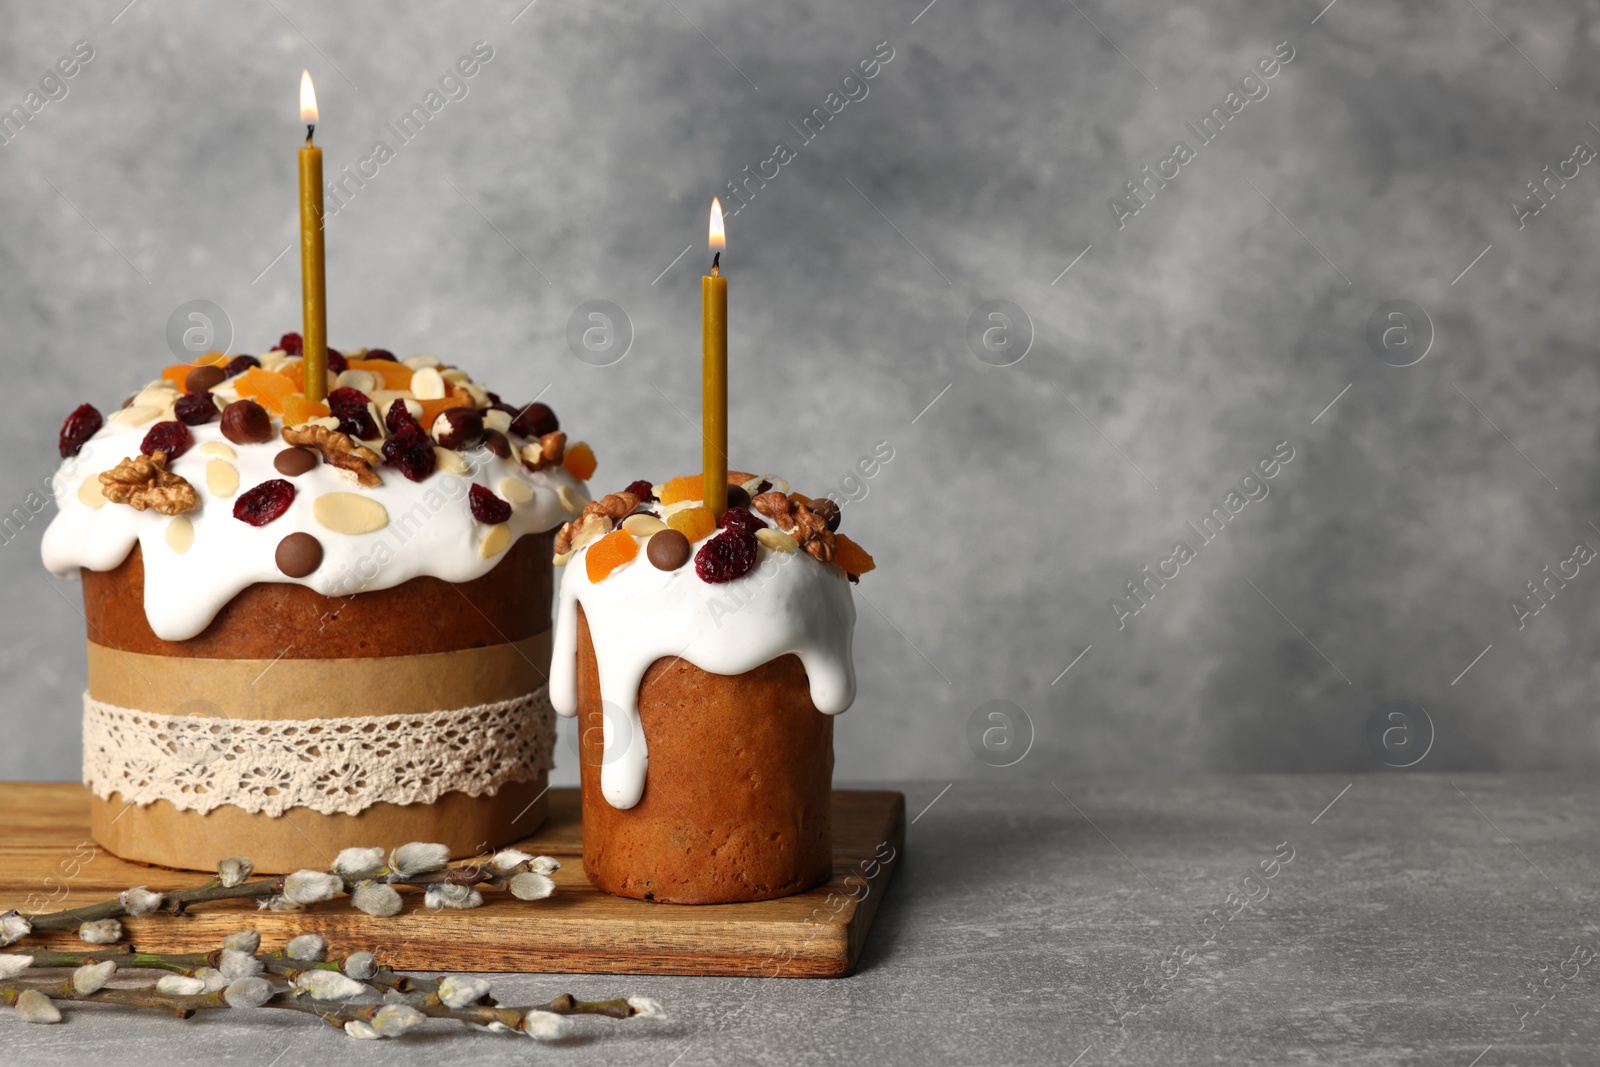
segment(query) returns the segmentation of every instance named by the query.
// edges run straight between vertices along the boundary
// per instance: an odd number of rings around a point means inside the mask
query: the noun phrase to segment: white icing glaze
[[[42,554],[45,565],[60,576],[74,577],[81,566],[101,572],[120,566],[136,542],[142,547],[146,615],[153,631],[162,639],[177,641],[197,636],[235,595],[255,582],[296,582],[329,597],[389,588],[423,574],[458,584],[485,576],[504,556],[480,557],[479,545],[491,529],[473,518],[466,498],[473,481],[492,489],[508,478],[526,482],[531,494],[527,502],[514,505],[508,523],[508,546],[523,534],[547,531],[573,516],[560,499],[563,486],[587,501],[585,486],[561,467],[531,473],[514,457],[505,460],[482,448],[466,453],[467,473],[453,474],[438,470],[422,482],[411,482],[394,467],[379,467],[382,485],[367,489],[326,463],[291,479],[274,469],[274,456],[289,445],[277,437],[262,444],[227,445],[218,421],[190,428],[195,444],[167,468],[191,482],[201,501],[187,516],[193,527],[193,543],[183,555],[174,551],[165,536],[171,517],[114,503],[92,506],[78,497],[79,485],[140,452],[140,445],[152,422],[130,428],[108,420],[78,456],[64,462],[55,481],[58,513],[43,537]],[[388,510],[389,524],[369,534],[336,533],[320,525],[313,516],[313,500],[333,491],[368,495]],[[262,482],[282,478],[296,487],[296,497],[286,514],[259,528],[233,517],[235,499]],[[305,578],[289,578],[275,564],[275,549],[282,538],[299,530],[314,535],[325,549],[322,565]],[[205,467],[218,456],[203,447],[217,441],[237,452],[238,492],[224,499],[212,494]],[[237,398],[229,388],[215,390],[225,401]]]
[[[780,553],[761,546],[756,568],[744,577],[722,584],[709,584],[698,577],[692,560],[675,571],[661,571],[649,562],[642,544],[636,559],[595,584],[587,578],[586,547],[572,553],[561,582],[550,677],[551,704],[564,716],[576,715],[577,610],[582,605],[595,651],[605,714],[601,788],[606,800],[617,809],[633,808],[643,795],[649,752],[639,716],[638,697],[643,675],[657,658],[679,656],[707,672],[733,676],[793,652],[806,669],[813,704],[824,714],[837,714],[850,706],[856,693],[851,650],[855,610],[846,576],[836,565],[819,563],[803,552]],[[696,553],[709,537],[693,544]]]

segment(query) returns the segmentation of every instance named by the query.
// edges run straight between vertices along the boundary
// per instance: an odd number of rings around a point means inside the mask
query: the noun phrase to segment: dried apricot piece
[[[460,407],[473,408],[473,403],[470,397],[450,395],[441,398],[417,401],[423,409],[422,416],[416,421],[425,429],[431,427],[441,412],[449,408]]]
[[[166,380],[170,381],[182,389],[189,374],[198,367],[226,364],[228,358],[225,354],[217,352],[209,352],[191,362],[169,366],[163,369],[161,377]]]
[[[375,359],[349,359],[348,369],[361,370],[379,375],[383,383],[382,388],[386,391],[400,391],[409,389],[414,369],[393,360]]]
[[[566,469],[578,480],[585,481],[592,477],[598,463],[591,448],[583,441],[566,446],[563,463]]]
[[[834,534],[835,552],[834,561],[848,574],[857,577],[875,569],[875,563],[871,555],[843,534]]]
[[[300,393],[292,393],[282,400],[282,419],[286,426],[300,426],[312,418],[329,416],[331,412],[328,404],[310,401]]]
[[[708,508],[698,506],[682,509],[665,519],[669,527],[680,532],[692,543],[709,535],[717,529],[717,519]]]
[[[290,379],[283,374],[252,367],[235,379],[235,388],[241,398],[255,399],[271,412],[281,414],[283,402],[289,395],[300,391]]]
[[[664,484],[660,500],[664,504],[672,504],[690,500],[703,500],[703,480],[701,474],[673,478]]]
[[[638,553],[638,546],[632,534],[620,529],[608,534],[591,544],[587,549],[586,564],[588,578],[593,584],[602,581],[618,568],[633,561]]]

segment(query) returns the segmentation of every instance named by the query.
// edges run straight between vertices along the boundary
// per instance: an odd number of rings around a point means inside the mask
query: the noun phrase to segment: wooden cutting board
[[[260,931],[265,948],[276,948],[299,932],[321,932],[337,954],[367,949],[398,970],[414,970],[801,977],[840,977],[851,974],[903,849],[906,825],[904,795],[894,791],[837,791],[833,794],[834,872],[829,884],[780,900],[728,905],[681,906],[620,899],[593,889],[583,874],[578,790],[552,789],[549,820],[516,848],[561,859],[555,897],[526,903],[499,891],[485,892],[486,905],[469,911],[430,911],[421,906],[421,895],[405,889],[406,909],[391,919],[372,918],[351,908],[345,897],[301,912],[259,912],[252,901],[225,901],[201,905],[180,919],[162,916],[123,920],[126,939],[142,950],[162,952],[210,951],[225,934],[250,927]],[[0,783],[0,811],[7,813],[0,848],[0,910],[53,911],[95,903],[137,884],[163,890],[201,885],[205,876],[128,863],[99,848],[87,834],[87,792],[76,784]],[[82,944],[71,933],[48,933],[24,943],[59,949]]]

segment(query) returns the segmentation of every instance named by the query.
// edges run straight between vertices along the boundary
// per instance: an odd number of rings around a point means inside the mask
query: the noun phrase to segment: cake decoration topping
[[[241,399],[225,405],[221,418],[221,432],[231,442],[238,444],[262,443],[271,439],[273,435],[270,416],[262,406],[250,399]]]
[[[656,498],[653,485],[647,480],[636,480],[628,485],[624,491],[633,494],[641,503],[655,502]]]
[[[164,534],[164,538],[168,546],[177,554],[181,555],[187,553],[194,543],[194,530],[192,522],[186,515],[180,515],[171,519],[167,525]]]
[[[580,481],[587,481],[592,477],[597,466],[597,462],[593,452],[589,445],[583,442],[577,442],[566,449],[565,454],[561,461],[568,471]]]
[[[368,495],[346,492],[331,492],[316,497],[313,502],[313,515],[318,524],[331,531],[349,535],[373,533],[384,528],[389,522],[388,513],[383,504]]]
[[[618,529],[600,538],[589,547],[585,558],[589,581],[596,583],[604,580],[618,569],[632,562],[638,555],[638,545],[633,536],[625,530]]]
[[[189,393],[201,393],[209,391],[226,380],[227,375],[223,368],[213,364],[208,364],[193,368],[183,379],[183,389]]]
[[[536,443],[531,442],[523,447],[520,453],[521,460],[528,469],[536,472],[554,466],[562,464],[565,453],[567,435],[558,431],[551,431],[541,436]]]
[[[298,427],[284,427],[281,438],[291,445],[316,449],[329,465],[349,472],[360,485],[374,487],[381,483],[381,478],[374,468],[382,459],[377,453],[353,440],[345,433],[317,425]],[[429,454],[430,472],[433,459],[430,447]]]
[[[178,398],[174,406],[174,413],[181,422],[189,426],[202,425],[216,420],[221,415],[214,395],[205,390],[189,391]]]
[[[176,460],[192,446],[193,438],[185,424],[178,421],[164,421],[153,424],[141,442],[140,451],[146,455],[151,455],[158,451],[164,452],[169,460]]]
[[[559,421],[555,413],[548,405],[535,401],[519,409],[505,408],[512,417],[511,428],[521,435],[532,438],[536,437],[541,438],[560,429]]]
[[[198,635],[234,596],[255,582],[297,582],[327,597],[387,588],[424,575],[459,584],[484,576],[524,534],[550,532],[589,503],[584,487],[561,464],[566,442],[537,474],[518,459],[528,439],[510,429],[517,411],[501,411],[466,371],[429,356],[398,362],[387,352],[355,350],[330,381],[329,404],[306,399],[299,339],[287,337],[279,347],[235,365],[221,352],[163,369],[159,379],[130,392],[126,406],[103,418],[92,404],[79,407],[62,426],[58,513],[44,539],[43,560],[57,574],[113,570],[141,543],[144,549],[146,618],[160,639],[179,642]],[[314,534],[325,556],[318,566],[295,577],[280,567],[275,550],[283,534]],[[180,556],[166,540],[168,516],[188,515],[194,535],[189,550]],[[443,396],[422,401],[409,389],[417,370],[432,369],[444,384]],[[468,497],[475,482],[490,499],[489,523],[476,520]],[[555,414],[542,406],[527,415],[550,424]],[[400,457],[385,469],[384,448]],[[611,532],[607,522],[591,536]]]
[[[84,403],[72,411],[65,420],[59,435],[59,453],[62,458],[69,458],[78,454],[85,442],[102,428],[104,421],[100,412],[92,404]]]
[[[263,526],[279,518],[288,510],[296,495],[296,490],[290,482],[282,479],[272,479],[256,485],[239,496],[233,508],[233,517],[253,526]]]
[[[502,524],[510,519],[512,510],[511,505],[497,496],[487,487],[474,483],[469,489],[469,506],[474,519],[486,525]]]
[[[182,477],[166,470],[166,454],[158,451],[150,455],[124,459],[112,470],[101,473],[99,479],[104,497],[110,502],[126,504],[138,511],[152,509],[164,515],[177,515],[193,509],[198,505],[198,497],[192,485]]]
[[[232,498],[237,491],[240,481],[238,470],[233,464],[220,458],[210,459],[205,467],[207,487],[212,495],[222,499]]]
[[[320,461],[320,453],[310,448],[293,446],[277,452],[274,458],[274,466],[277,471],[289,477],[297,477],[315,468]]]
[[[753,569],[756,563],[758,543],[752,532],[739,528],[730,527],[705,543],[695,555],[695,571],[704,582],[720,585],[743,577]]]
[[[275,552],[275,564],[285,575],[295,578],[304,577],[316,571],[323,561],[324,553],[321,543],[313,535],[300,531],[285,536],[279,543]]]
[[[257,358],[251,355],[239,355],[230,360],[224,367],[224,379],[230,379],[240,375],[253,368],[258,368],[262,365]]]
[[[690,542],[681,532],[671,529],[663,529],[650,536],[647,546],[647,556],[652,565],[662,571],[676,571],[687,563],[692,553]]]

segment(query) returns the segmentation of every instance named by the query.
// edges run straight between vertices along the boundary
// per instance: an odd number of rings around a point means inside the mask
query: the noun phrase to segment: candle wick
[[[307,134],[306,143],[309,147],[313,142],[314,124],[307,124]]]
[[[714,254],[711,270],[711,275],[715,277],[719,276],[720,258],[720,250]]]

